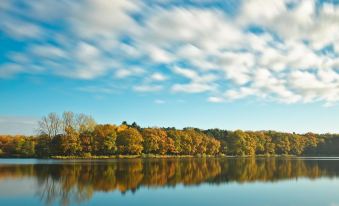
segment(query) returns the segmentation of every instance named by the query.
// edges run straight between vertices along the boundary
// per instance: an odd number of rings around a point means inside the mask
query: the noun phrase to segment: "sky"
[[[123,121],[136,122],[142,126],[218,128],[232,130],[271,130],[297,132],[339,133],[339,0],[230,0],[226,1],[206,0],[59,0],[0,0],[0,134],[35,134],[37,122],[42,116],[52,112],[72,111],[93,116],[98,123],[118,124]]]

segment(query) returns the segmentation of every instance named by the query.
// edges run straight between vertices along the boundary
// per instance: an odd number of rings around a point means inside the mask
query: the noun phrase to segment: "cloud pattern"
[[[27,1],[15,0],[1,0],[0,5],[0,32],[9,39],[22,45],[22,49],[8,49],[0,66],[0,78],[8,78],[21,74],[37,75],[45,74],[92,81],[103,77],[115,80],[124,80],[129,89],[136,92],[205,93],[209,102],[217,103],[247,98],[255,98],[260,101],[272,101],[284,103],[298,103],[321,102],[327,106],[336,104],[339,100],[339,5],[331,1],[303,0],[254,0],[221,2],[212,0],[186,3],[178,1],[164,0],[158,1],[116,0],[112,1],[102,0],[85,0],[77,1],[55,0],[46,1],[42,0]],[[135,77],[135,81],[127,80]],[[106,93],[111,90],[103,89]]]

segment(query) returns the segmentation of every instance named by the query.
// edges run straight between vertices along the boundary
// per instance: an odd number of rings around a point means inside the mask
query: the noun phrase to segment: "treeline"
[[[39,122],[38,135],[34,136],[12,136],[4,135],[0,136],[0,155],[4,157],[40,157],[63,156],[81,156],[85,157],[98,156],[131,155],[151,154],[156,155],[223,155],[241,156],[266,155],[339,155],[339,135],[327,134],[320,135],[311,133],[304,134],[286,133],[271,131],[231,131],[216,129],[203,130],[195,128],[186,128],[182,129],[170,128],[142,128],[135,123],[131,124],[124,122],[120,125],[104,124],[97,124],[92,117],[82,114],[75,114],[71,112],[64,112],[61,116],[52,113],[42,118]]]

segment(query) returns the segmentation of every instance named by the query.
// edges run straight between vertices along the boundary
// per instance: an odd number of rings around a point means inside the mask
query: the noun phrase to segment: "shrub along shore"
[[[68,159],[81,158],[99,158],[103,159],[112,158],[128,158],[191,157],[226,156],[253,156],[257,155],[264,156],[288,155],[301,156],[334,156],[339,155],[339,134],[320,134],[308,133],[304,134],[288,133],[272,131],[244,131],[240,130],[232,131],[217,129],[210,129],[204,130],[196,128],[191,128],[177,129],[172,127],[168,128],[160,128],[154,127],[142,128],[135,123],[131,124],[124,122],[120,125],[104,124],[97,124],[92,117],[82,114],[75,114],[71,112],[64,112],[61,116],[52,113],[42,118],[39,122],[38,134],[34,136],[28,136],[18,135],[14,136],[6,135],[0,135],[0,157],[23,157],[46,158]]]

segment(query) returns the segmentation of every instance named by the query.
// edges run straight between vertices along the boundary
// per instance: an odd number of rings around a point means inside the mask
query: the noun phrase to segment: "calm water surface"
[[[205,158],[187,158],[183,159],[153,159],[107,160],[46,160],[24,159],[0,159],[0,205],[103,205],[160,205],[164,206],[183,205],[205,205],[288,206],[339,206],[339,158]]]

